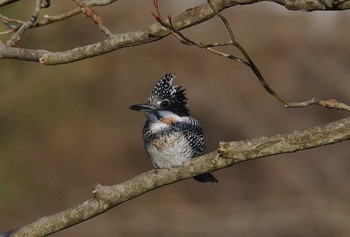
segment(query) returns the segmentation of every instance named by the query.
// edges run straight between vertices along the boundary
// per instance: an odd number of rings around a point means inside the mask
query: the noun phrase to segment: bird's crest
[[[173,86],[172,83],[176,76],[175,74],[170,74],[170,73],[165,75],[157,82],[155,86],[152,90],[151,94],[148,99],[148,102],[151,103],[157,100],[159,101],[168,100],[170,103],[170,108],[177,110],[176,112],[181,111],[182,110],[184,114],[189,114],[188,108],[187,107],[187,103],[188,99],[186,97],[185,93],[185,89],[182,89],[181,86],[177,85]]]

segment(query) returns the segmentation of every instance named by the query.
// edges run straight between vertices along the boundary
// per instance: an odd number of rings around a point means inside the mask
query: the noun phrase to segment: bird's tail
[[[218,183],[218,180],[210,173],[207,173],[203,174],[196,176],[193,177],[196,181],[201,182],[213,182]]]

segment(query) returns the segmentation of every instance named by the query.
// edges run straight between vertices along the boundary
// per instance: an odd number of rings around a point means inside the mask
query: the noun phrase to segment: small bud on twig
[[[156,8],[158,8],[158,0],[153,0],[153,3]]]

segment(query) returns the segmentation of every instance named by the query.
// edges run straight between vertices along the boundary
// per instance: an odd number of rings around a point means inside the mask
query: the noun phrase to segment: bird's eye
[[[163,107],[167,107],[169,105],[169,101],[167,100],[165,100],[161,102],[161,106]]]

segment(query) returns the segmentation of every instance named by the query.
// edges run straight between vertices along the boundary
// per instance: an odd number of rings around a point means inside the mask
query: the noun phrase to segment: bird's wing
[[[203,133],[201,127],[201,126],[197,120],[191,117],[187,117],[184,121],[174,124],[175,127],[180,131],[182,131],[185,136],[186,139],[188,140],[193,152],[191,157],[196,157],[204,154],[205,152],[205,145]]]

